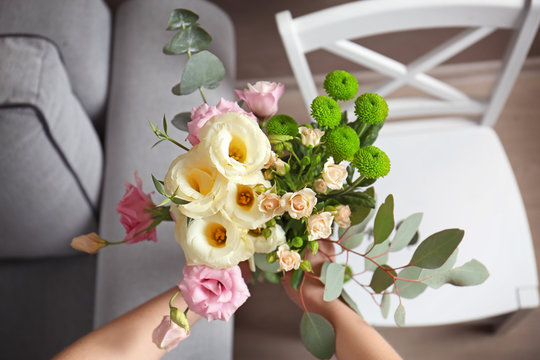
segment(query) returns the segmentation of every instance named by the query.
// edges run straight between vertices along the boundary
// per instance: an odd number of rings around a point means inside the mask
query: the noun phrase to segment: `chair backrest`
[[[526,57],[539,25],[540,13],[540,0],[376,0],[352,2],[292,19],[290,11],[279,12],[276,16],[279,31],[292,68],[307,108],[317,93],[315,83],[305,55],[319,48],[393,78],[370,91],[385,96],[404,85],[410,85],[438,98],[390,99],[391,118],[458,114],[481,116],[483,125],[494,126]],[[489,99],[485,102],[474,99],[456,88],[425,73],[492,33],[497,29],[510,29],[514,31],[506,50],[498,77]],[[358,44],[351,40],[369,36],[417,29],[446,28],[465,28],[462,32],[406,65]]]

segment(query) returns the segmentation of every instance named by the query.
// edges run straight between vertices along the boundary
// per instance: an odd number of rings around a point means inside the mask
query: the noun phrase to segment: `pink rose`
[[[126,236],[123,241],[129,244],[139,242],[145,240],[157,241],[156,230],[155,228],[149,231],[145,231],[154,221],[151,214],[147,210],[155,207],[150,195],[143,192],[142,187],[142,182],[137,172],[135,172],[136,186],[126,182],[124,184],[126,187],[126,191],[123,197],[117,205],[116,210],[121,216],[121,222],[126,231]]]
[[[186,338],[190,334],[185,329],[179,326],[171,320],[169,316],[164,316],[161,323],[154,330],[152,334],[152,340],[159,348],[164,350],[169,351],[173,349],[178,345],[180,341]]]
[[[191,115],[191,121],[187,123],[189,133],[187,140],[194,146],[200,143],[198,136],[200,130],[207,121],[216,115],[232,112],[235,112],[250,115],[256,120],[256,118],[253,114],[245,112],[235,101],[228,101],[222,98],[216,106],[209,106],[204,104],[196,108],[192,108]]]
[[[260,81],[252,85],[248,83],[247,86],[249,88],[242,90],[235,90],[237,97],[245,101],[250,110],[258,116],[262,118],[267,118],[272,116],[277,113],[278,107],[278,102],[285,90],[284,84],[264,81]]]
[[[205,317],[210,321],[217,319],[228,321],[235,311],[239,307],[245,302],[250,295],[249,291],[243,279],[239,266],[221,269],[212,268],[204,265],[189,266],[185,265],[183,271],[183,278],[178,285],[187,304],[189,309]]]

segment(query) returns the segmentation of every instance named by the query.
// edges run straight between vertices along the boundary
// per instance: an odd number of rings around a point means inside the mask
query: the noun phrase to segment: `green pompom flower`
[[[384,98],[377,94],[373,93],[365,93],[358,97],[355,102],[355,113],[359,120],[364,123],[372,124],[376,124],[380,123],[385,120],[388,115],[388,106]]]
[[[341,70],[337,70],[327,74],[323,85],[326,92],[329,96],[336,100],[340,100],[345,101],[353,99],[356,95],[359,87],[358,82],[355,77],[351,74],[345,71]]]
[[[317,96],[313,101],[311,105],[311,114],[314,119],[322,126],[332,129],[340,124],[341,120],[341,110],[337,102],[331,98],[326,96]]]
[[[359,149],[354,156],[352,163],[360,172],[363,175],[368,179],[375,179],[386,176],[390,170],[390,160],[385,152],[374,146],[368,146]]]
[[[291,117],[283,114],[279,114],[272,117],[268,120],[267,127],[268,134],[287,135],[292,136],[296,136],[298,133],[298,125],[296,121]]]
[[[356,132],[349,126],[343,125],[331,130],[324,136],[327,153],[333,157],[336,163],[346,160],[351,161],[354,157],[354,155],[358,150],[360,146],[360,141]]]

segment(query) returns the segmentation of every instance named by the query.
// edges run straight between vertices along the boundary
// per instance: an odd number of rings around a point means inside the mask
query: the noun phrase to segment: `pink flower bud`
[[[181,340],[185,339],[190,334],[185,329],[179,326],[172,321],[169,316],[164,316],[160,324],[154,330],[152,334],[152,340],[159,348],[164,350],[169,351],[173,349],[179,344]]]
[[[71,243],[71,247],[77,250],[91,254],[95,254],[103,247],[107,246],[106,241],[100,237],[95,233],[91,233],[89,234],[83,235],[73,238]]]
[[[236,95],[242,100],[244,100],[251,111],[258,116],[262,118],[268,118],[276,114],[278,109],[278,102],[285,90],[284,84],[264,81],[260,81],[252,85],[248,83],[247,85],[247,89],[241,90],[235,90]]]

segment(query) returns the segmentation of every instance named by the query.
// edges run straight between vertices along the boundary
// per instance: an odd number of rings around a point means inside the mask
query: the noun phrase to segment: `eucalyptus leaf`
[[[169,19],[167,30],[176,30],[182,28],[182,26],[189,26],[196,23],[199,18],[199,16],[191,11],[186,9],[176,9],[171,12]]]
[[[345,247],[349,249],[354,249],[359,246],[362,242],[364,237],[364,232],[359,232],[361,233],[347,233],[344,238],[340,243]]]
[[[457,260],[458,253],[458,249],[457,249],[440,268],[434,269],[423,269],[419,278],[425,284],[432,288],[437,289],[448,282],[449,278],[449,273],[455,264]]]
[[[356,303],[348,293],[343,289],[341,293],[341,297],[349,307],[355,311],[360,317],[363,317]]]
[[[325,284],[326,284],[326,273],[328,266],[332,263],[334,262],[328,260],[324,262],[321,268],[321,273],[319,278],[322,283]]]
[[[396,310],[394,316],[395,323],[400,327],[403,327],[405,324],[405,315],[406,315],[404,306],[401,304],[400,303]]]
[[[313,355],[319,359],[328,359],[332,357],[335,351],[335,333],[331,324],[321,316],[313,313],[306,313],[303,314],[300,325],[300,333],[303,344]]]
[[[294,271],[290,281],[290,285],[296,290],[298,290],[304,276],[304,271],[300,269],[298,269]]]
[[[427,285],[423,283],[419,282],[406,281],[400,280],[396,280],[396,287],[395,292],[400,294],[399,295],[404,298],[411,299],[416,297],[425,291]],[[408,267],[398,272],[398,277],[400,278],[412,280],[419,280],[423,269],[416,267]]]
[[[384,203],[380,206],[375,219],[373,232],[375,241],[376,244],[381,243],[386,240],[393,230],[394,226],[394,217],[393,213],[394,205],[394,200],[392,194],[389,194],[386,199]]]
[[[270,272],[267,272],[263,271],[263,275],[265,279],[271,283],[277,284],[281,282],[281,279],[278,274]]]
[[[391,251],[397,251],[402,249],[406,247],[410,242],[413,238],[419,227],[423,214],[421,213],[416,213],[411,215],[407,218],[398,226],[393,240],[391,244]]]
[[[204,50],[192,56],[188,61],[184,69],[179,87],[177,90],[181,95],[186,95],[191,93],[202,87],[213,89],[219,86],[219,82],[225,77],[225,69],[222,62],[215,55],[208,51]],[[173,89],[173,93],[175,93],[176,85]]]
[[[369,286],[377,293],[380,293],[389,287],[393,284],[393,277],[387,272],[389,272],[396,277],[396,272],[390,266],[386,265],[382,265],[382,267],[379,267],[375,270]]]
[[[188,132],[189,130],[187,124],[187,123],[191,121],[191,116],[190,112],[181,112],[183,113],[176,114],[171,122],[176,128],[182,131]]]
[[[390,245],[388,240],[387,240],[380,244],[377,244],[372,247],[373,244],[369,247],[370,251],[365,255],[371,258],[376,258],[375,260],[379,263],[383,263],[387,261],[388,257],[389,245]],[[364,261],[365,263],[365,270],[371,271],[375,270],[377,266],[371,261],[366,258]]]
[[[203,29],[197,25],[193,25],[181,30],[176,34],[173,37],[163,48],[163,52],[168,55],[177,55],[190,52],[193,53],[207,49],[212,40],[211,36]]]
[[[455,268],[451,271],[451,275],[450,284],[457,286],[472,286],[481,284],[489,277],[489,273],[486,267],[481,263],[475,259],[472,260],[457,268]]]
[[[279,269],[279,262],[277,261],[273,263],[268,263],[267,261],[266,254],[259,253],[255,253],[254,256],[255,263],[256,267],[265,272],[270,273],[275,273],[279,272],[278,267]]]
[[[430,236],[421,243],[417,248],[409,264],[409,265],[429,269],[435,269],[443,265],[450,256],[455,250],[461,241],[464,235],[464,231],[460,229],[446,229]]]
[[[326,267],[325,283],[323,299],[326,301],[332,301],[338,298],[341,294],[343,287],[345,270],[345,266],[332,262]]]
[[[391,298],[389,293],[384,293],[382,297],[381,304],[381,313],[384,319],[385,317],[385,320],[388,316],[390,308],[391,302]]]

